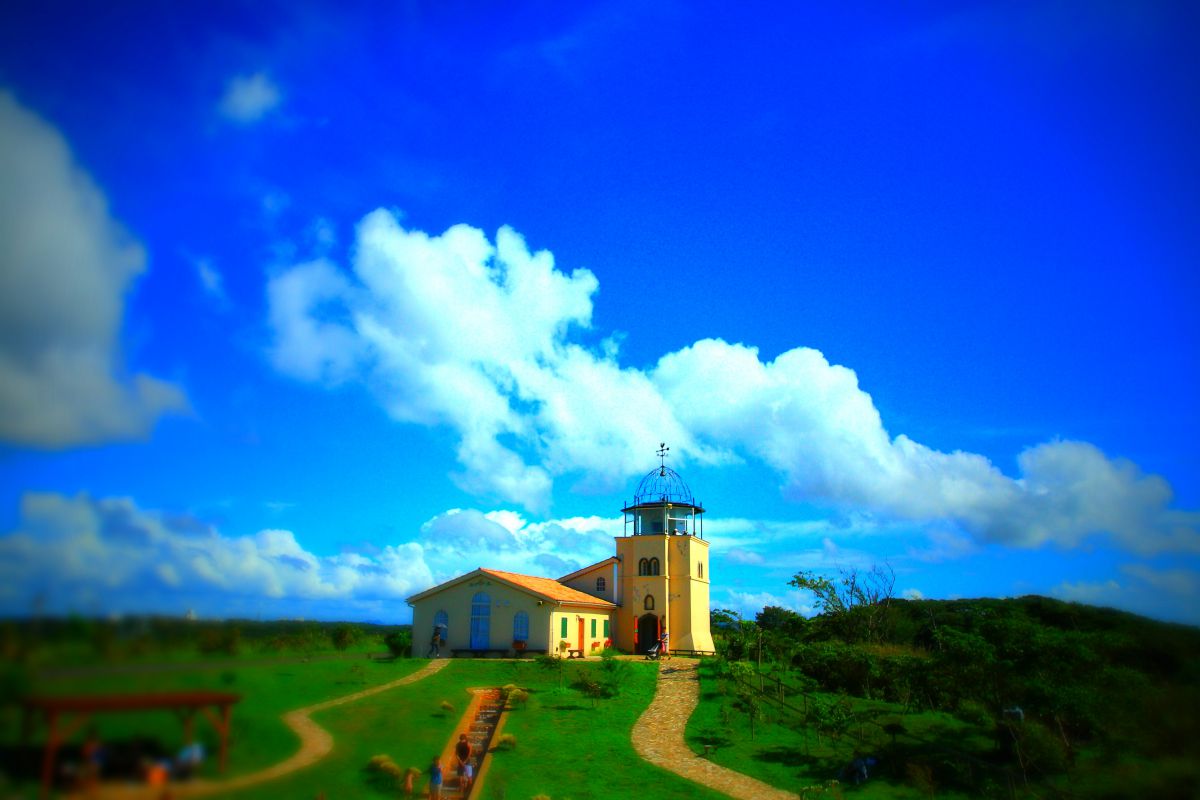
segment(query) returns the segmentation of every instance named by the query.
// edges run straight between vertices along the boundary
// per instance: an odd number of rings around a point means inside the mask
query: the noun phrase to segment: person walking
[[[440,657],[440,645],[441,641],[440,630],[435,626],[430,644],[430,648],[427,657],[432,658]]]
[[[455,754],[457,762],[457,771],[460,789],[464,797],[469,791],[471,782],[473,778],[473,771],[470,761],[473,750],[466,733],[461,733],[455,748]]]
[[[429,796],[432,800],[439,800],[441,796],[441,792],[443,783],[443,771],[438,757],[434,757],[429,769],[430,773]]]

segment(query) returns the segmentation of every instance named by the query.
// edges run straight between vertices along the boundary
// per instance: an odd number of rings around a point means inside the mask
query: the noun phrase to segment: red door
[[[581,617],[578,622],[578,648],[581,652],[581,655],[586,653],[584,646],[585,626],[585,622]]]

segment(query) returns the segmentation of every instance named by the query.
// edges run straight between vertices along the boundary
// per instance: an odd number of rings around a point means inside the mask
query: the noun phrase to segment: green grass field
[[[468,688],[516,684],[528,690],[529,702],[509,713],[504,731],[517,737],[515,750],[496,752],[480,798],[499,800],[547,795],[555,800],[621,797],[714,799],[722,796],[641,761],[632,748],[629,731],[654,694],[657,665],[633,662],[624,669],[618,696],[593,702],[570,686],[581,673],[599,674],[604,667],[597,662],[563,664],[563,676],[533,661],[462,660],[423,680],[315,714],[314,720],[334,735],[334,750],[317,764],[280,779],[225,796],[236,798],[317,797],[394,797],[397,793],[372,783],[364,767],[372,756],[385,753],[401,766],[424,768],[458,730],[460,718],[470,699]],[[251,773],[289,757],[299,742],[280,720],[281,713],[403,677],[428,663],[420,659],[375,663],[361,656],[255,664],[250,658],[239,665],[195,663],[184,669],[109,672],[90,676],[36,681],[36,691],[57,694],[202,689],[239,692],[245,697],[234,709],[229,776]],[[98,715],[95,719],[102,741],[139,736],[154,737],[171,753],[181,744],[182,727],[169,712]],[[214,754],[215,734],[210,725],[197,718],[195,732]],[[14,741],[17,727],[10,715],[1,734],[7,744]],[[217,778],[215,759],[209,758],[202,775]],[[454,705],[453,713],[441,709],[442,700]]]

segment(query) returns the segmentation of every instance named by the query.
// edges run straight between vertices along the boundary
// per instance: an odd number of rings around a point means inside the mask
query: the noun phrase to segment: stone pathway
[[[168,789],[170,798],[185,798],[230,792],[270,781],[315,763],[328,754],[333,748],[333,737],[310,718],[312,714],[421,680],[443,669],[450,662],[445,659],[436,659],[414,673],[390,682],[292,711],[283,714],[283,722],[301,738],[301,748],[287,759],[257,772],[226,780],[196,780],[170,784]],[[103,800],[136,800],[161,797],[164,791],[141,785],[119,784],[104,784],[94,796]]]
[[[795,800],[798,795],[783,791],[763,782],[713,763],[695,754],[686,744],[684,735],[685,727],[699,700],[698,660],[676,657],[660,663],[656,692],[654,699],[635,724],[632,733],[632,743],[637,753],[646,760],[685,778],[741,800]]]

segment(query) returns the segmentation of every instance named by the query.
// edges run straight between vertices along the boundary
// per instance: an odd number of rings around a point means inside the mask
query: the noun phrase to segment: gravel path
[[[685,727],[699,700],[698,660],[677,657],[660,663],[656,694],[650,705],[635,724],[632,733],[632,745],[642,758],[687,779],[742,800],[797,800],[798,795],[786,792],[743,774],[720,766],[695,754],[686,744],[684,735]]]

